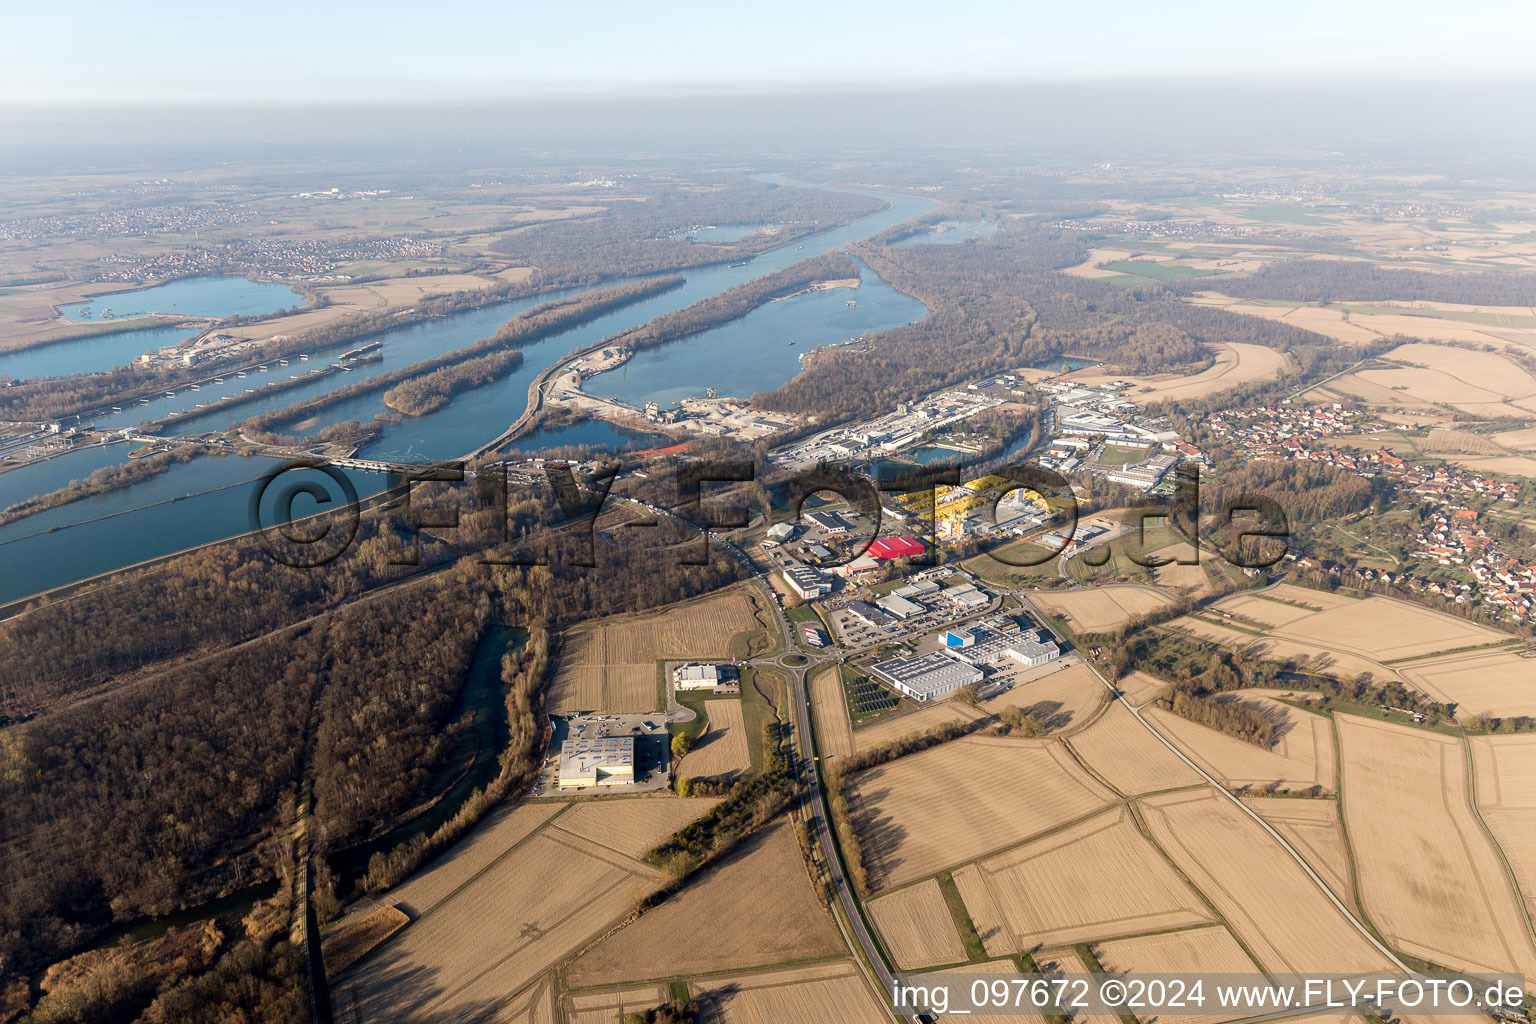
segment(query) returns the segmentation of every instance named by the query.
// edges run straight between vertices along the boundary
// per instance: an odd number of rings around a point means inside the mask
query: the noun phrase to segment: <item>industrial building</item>
[[[848,532],[850,525],[843,517],[836,512],[828,511],[816,511],[807,514],[806,518],[829,534],[840,534]]]
[[[802,599],[811,600],[831,593],[832,585],[819,570],[804,566],[794,566],[784,569],[783,574],[787,583]]]
[[[991,598],[986,592],[981,590],[973,584],[967,583],[944,590],[943,595],[960,609],[968,611],[983,607],[990,602]]]
[[[1031,631],[1004,631],[979,624],[964,628],[952,628],[945,635],[943,653],[959,662],[972,666],[991,665],[1008,658],[1028,667],[1037,666],[1060,656],[1060,650],[1054,642],[1042,634]]]
[[[847,579],[870,572],[877,571],[880,567],[880,563],[866,554],[860,556],[836,570]]]
[[[673,672],[674,684],[677,690],[691,691],[708,689],[718,691],[725,688],[738,686],[739,674],[735,666],[712,664],[691,663],[678,666]]]
[[[898,536],[878,539],[871,543],[866,553],[875,558],[884,560],[921,555],[925,549],[924,545],[915,538],[908,536]]]
[[[983,678],[982,670],[936,653],[912,657],[900,657],[877,663],[870,669],[874,674],[914,700],[927,701],[949,695],[962,686],[979,683]]]
[[[767,540],[776,544],[785,542],[792,538],[796,529],[794,525],[786,522],[777,524],[769,528],[767,532]]]
[[[630,736],[600,736],[569,738],[562,743],[559,761],[558,786],[562,789],[591,786],[632,784],[635,780],[634,737]]]
[[[903,620],[913,616],[925,613],[928,609],[923,605],[893,593],[877,600],[876,603],[880,608],[899,619]]]
[[[848,606],[848,611],[853,615],[871,626],[880,627],[892,624],[895,620],[892,616],[883,610],[865,601],[855,601]]]

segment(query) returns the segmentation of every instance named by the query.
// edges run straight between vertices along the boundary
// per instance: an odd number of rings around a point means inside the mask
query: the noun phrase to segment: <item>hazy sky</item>
[[[0,68],[0,104],[195,103],[287,104],[512,99],[792,91],[846,83],[919,86],[943,82],[1210,75],[1310,75],[1465,79],[1529,74],[1536,47],[1536,3],[1520,0],[1296,0],[1280,5],[1230,0],[1147,0],[947,2],[828,0],[587,2],[339,0],[223,0],[14,0],[4,5],[5,43]]]

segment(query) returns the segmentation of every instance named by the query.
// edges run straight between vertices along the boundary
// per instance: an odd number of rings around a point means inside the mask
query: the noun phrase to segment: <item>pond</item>
[[[304,297],[285,284],[251,281],[241,276],[228,276],[187,278],[147,288],[102,294],[86,301],[58,306],[62,318],[74,321],[117,319],[148,315],[152,313],[221,318],[233,315],[256,315],[309,305]]]

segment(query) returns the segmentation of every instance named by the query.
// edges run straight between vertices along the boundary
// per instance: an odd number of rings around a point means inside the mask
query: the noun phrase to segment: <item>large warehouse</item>
[[[625,735],[567,739],[561,744],[558,784],[561,789],[591,786],[631,784],[635,781],[634,736]]]
[[[927,701],[950,694],[962,686],[979,683],[984,678],[981,670],[935,653],[913,657],[899,657],[875,664],[870,671],[900,691],[919,701]]]

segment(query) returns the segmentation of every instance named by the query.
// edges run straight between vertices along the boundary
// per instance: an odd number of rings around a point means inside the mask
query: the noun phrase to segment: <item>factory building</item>
[[[897,536],[878,539],[871,543],[866,553],[877,559],[887,560],[903,557],[911,557],[923,554],[925,546],[915,538],[908,536]]]
[[[892,593],[879,599],[876,603],[880,608],[899,619],[903,620],[913,616],[925,613],[928,609],[923,605]]]
[[[777,524],[767,530],[767,540],[771,541],[776,544],[786,542],[793,537],[796,527],[792,524],[786,522]]]
[[[875,675],[914,700],[927,701],[946,696],[963,686],[979,683],[984,676],[980,669],[934,653],[915,657],[899,657],[875,664],[871,670]]]
[[[855,601],[848,606],[849,612],[869,625],[875,627],[882,627],[891,624],[896,620],[883,610],[865,601]]]
[[[816,511],[807,514],[806,518],[829,534],[842,534],[848,532],[850,525],[843,517],[836,512],[826,511]]]
[[[713,690],[717,691],[738,686],[739,672],[734,666],[711,664],[690,663],[674,668],[673,675],[675,688],[682,691],[705,690]]]
[[[802,566],[795,566],[784,569],[783,575],[787,583],[802,599],[809,600],[831,593],[832,585],[818,569]]]
[[[620,785],[633,783],[635,779],[633,736],[594,736],[589,738],[574,738],[565,740],[561,745],[558,784],[561,789],[589,786]]]
[[[986,592],[981,590],[973,584],[967,583],[944,590],[943,595],[960,609],[965,611],[969,611],[984,607],[990,602],[991,598]]]

